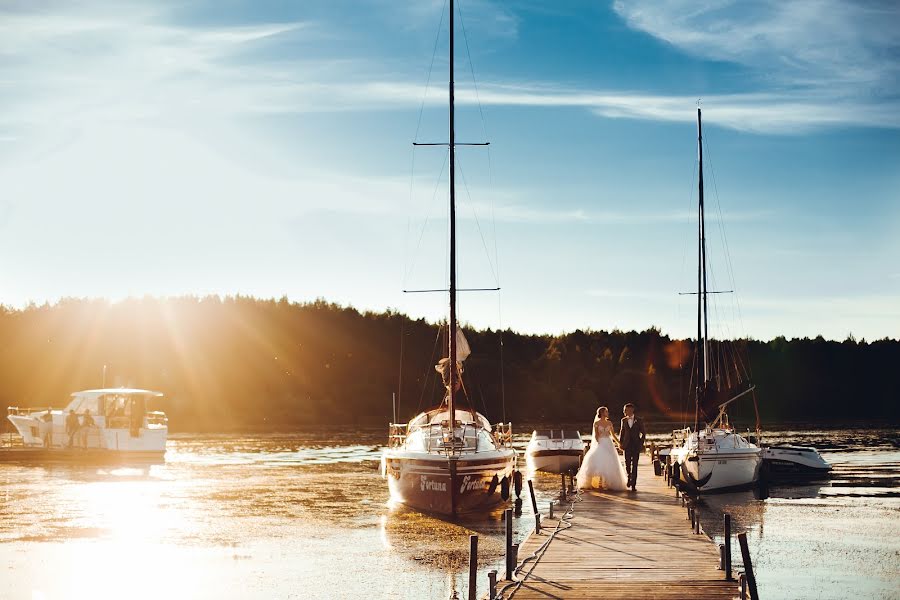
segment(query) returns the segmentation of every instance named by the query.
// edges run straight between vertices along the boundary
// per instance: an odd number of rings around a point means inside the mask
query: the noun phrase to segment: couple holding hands
[[[610,420],[607,407],[599,407],[593,423],[591,445],[583,460],[577,476],[578,487],[582,489],[600,488],[615,491],[636,490],[636,484],[638,460],[643,449],[646,433],[642,420],[635,415],[634,405],[629,403],[624,405],[624,414],[617,437],[613,424]],[[623,449],[625,462],[624,469],[616,447]]]

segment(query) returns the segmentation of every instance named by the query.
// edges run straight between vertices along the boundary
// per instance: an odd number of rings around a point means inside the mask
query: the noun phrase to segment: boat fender
[[[505,501],[509,499],[510,495],[510,481],[508,477],[504,476],[500,482],[500,486],[501,492],[500,491],[501,499]]]
[[[499,480],[496,473],[491,480],[487,492],[487,496],[492,496],[495,492],[499,484]]]
[[[681,470],[681,464],[675,461],[672,465],[672,479],[677,482],[680,480]]]
[[[520,471],[515,471],[513,476],[514,480],[514,487],[515,493],[517,498],[522,496],[521,495],[523,485],[522,484],[523,480],[522,475]]]

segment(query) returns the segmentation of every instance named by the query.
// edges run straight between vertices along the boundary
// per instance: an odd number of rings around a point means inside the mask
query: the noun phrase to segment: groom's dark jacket
[[[623,417],[620,428],[619,439],[623,450],[627,450],[642,451],[646,434],[643,421],[640,417],[634,416],[633,425],[629,426],[627,417]]]

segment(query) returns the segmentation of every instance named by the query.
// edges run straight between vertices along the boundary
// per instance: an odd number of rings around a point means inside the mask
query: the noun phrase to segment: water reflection
[[[0,562],[10,567],[5,594],[12,598],[157,598],[163,581],[176,597],[204,598],[339,597],[449,597],[454,590],[463,595],[467,579],[468,535],[479,534],[479,595],[486,588],[486,571],[503,567],[503,506],[486,516],[447,521],[392,504],[378,468],[383,431],[243,436],[173,436],[164,464],[126,466],[0,465]],[[881,438],[869,432],[847,432],[825,456],[835,465],[835,479],[810,486],[772,486],[766,499],[749,493],[705,497],[701,515],[705,530],[721,539],[721,513],[732,513],[735,531],[749,531],[761,591],[766,598],[787,597],[779,585],[788,579],[799,581],[796,596],[842,597],[854,588],[873,596],[900,580],[896,565],[898,530],[898,447],[889,436]],[[534,479],[540,509],[557,497],[560,477],[536,472]],[[517,542],[534,526],[528,499],[523,514],[514,520]],[[793,440],[822,447],[821,436],[841,434],[792,432]],[[858,572],[867,579],[862,589],[852,587]],[[529,438],[525,432],[514,439],[521,451]]]

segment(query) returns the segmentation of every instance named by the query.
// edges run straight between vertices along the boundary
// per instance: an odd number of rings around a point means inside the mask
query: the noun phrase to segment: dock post
[[[513,580],[515,570],[518,564],[518,556],[519,544],[513,544],[511,547],[511,562],[510,575],[509,580]],[[757,598],[753,600],[758,600]]]
[[[565,502],[567,495],[566,487],[567,488],[565,473],[561,473],[561,483],[560,500]]]
[[[494,600],[496,596],[496,590],[497,576],[498,572],[496,570],[492,570],[488,572],[489,585],[488,594],[488,600]]]
[[[530,478],[528,481],[528,486],[533,510],[533,514],[537,517],[539,513],[534,490],[533,482]]]
[[[726,580],[732,580],[732,562],[731,539],[731,515],[728,513],[724,513],[724,562],[723,569],[725,573]]]
[[[746,600],[747,596],[747,583],[745,575],[743,572],[741,572],[738,579],[739,589],[739,594],[740,600]]]
[[[535,513],[535,534],[540,534],[541,530],[541,520],[542,515],[539,513]]]
[[[476,596],[477,586],[476,578],[477,574],[478,534],[473,534],[469,536],[470,545],[469,552],[469,572],[468,595],[468,600],[477,600]]]
[[[574,495],[576,492],[575,475],[574,471],[570,471],[569,474],[570,480],[569,489],[569,493]]]
[[[511,576],[514,565],[511,565],[512,553],[512,513],[511,509],[506,509],[504,513],[506,533],[505,534],[505,553],[506,557],[505,578],[507,580],[512,580]]]
[[[718,544],[719,556],[719,569],[724,571],[725,567],[725,548],[724,544]]]
[[[751,600],[759,600],[756,583],[753,571],[749,549],[745,532],[737,535],[740,546],[744,565],[746,582],[750,597]]]
[[[554,503],[553,501],[550,501],[549,504],[548,518],[553,519],[554,517],[553,507]]]

